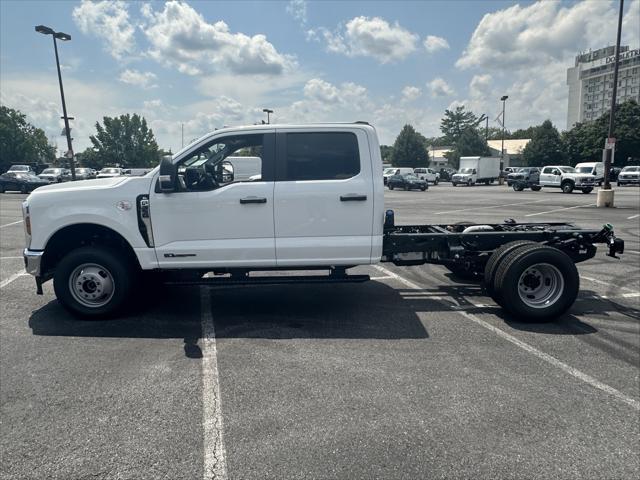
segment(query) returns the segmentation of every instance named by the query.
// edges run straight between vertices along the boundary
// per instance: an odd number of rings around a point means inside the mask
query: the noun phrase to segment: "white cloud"
[[[133,85],[141,87],[146,89],[150,88],[154,88],[159,85],[152,83],[158,78],[155,74],[151,72],[141,72],[137,70],[131,69],[127,69],[122,72],[119,77],[119,80],[124,83]]]
[[[133,53],[135,49],[135,31],[129,20],[127,5],[122,1],[103,1],[95,2],[87,0],[83,0],[81,4],[73,9],[72,17],[81,32],[101,38],[107,51],[117,60]]]
[[[420,97],[422,94],[422,92],[420,88],[413,86],[407,86],[402,89],[402,99],[409,102],[413,101]]]
[[[384,19],[377,17],[371,18],[360,16],[354,18],[347,23],[344,29],[340,28],[335,32],[331,32],[326,29],[319,29],[327,43],[327,49],[332,52],[344,54],[351,57],[358,56],[372,57],[381,63],[389,63],[401,60],[405,58],[416,49],[416,44],[419,37],[415,34],[401,27],[398,23],[391,25]]]
[[[192,75],[207,73],[232,73],[238,75],[252,75],[257,74],[280,75],[293,69],[296,65],[294,57],[280,53],[261,33],[251,37],[241,33],[232,33],[225,22],[208,23],[201,14],[185,3],[170,1],[165,4],[162,11],[154,12],[151,7],[145,6],[142,11],[148,23],[143,29],[151,45],[149,55],[160,63],[170,66],[175,66],[180,72]]]
[[[488,96],[491,87],[492,81],[492,76],[488,74],[484,74],[480,75],[474,75],[471,80],[469,88],[469,92],[472,98],[483,98]]]
[[[305,25],[307,21],[307,0],[290,0],[286,7],[286,12],[303,25]]]
[[[425,39],[423,43],[424,48],[430,53],[433,53],[439,50],[447,49],[451,48],[448,42],[445,38],[431,35],[428,35]]]
[[[431,92],[431,96],[435,98],[442,97],[450,96],[455,94],[454,90],[442,77],[437,77],[427,84],[427,86]]]

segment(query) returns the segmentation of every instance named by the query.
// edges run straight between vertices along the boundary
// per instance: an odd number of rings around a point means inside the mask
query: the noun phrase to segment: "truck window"
[[[232,182],[261,181],[263,174],[263,160],[264,134],[247,134],[218,138],[192,152],[180,161],[178,165],[178,178],[182,190],[193,191],[212,190]]]
[[[287,133],[286,138],[285,170],[284,175],[278,175],[285,181],[348,179],[360,173],[360,162],[357,138],[353,133],[345,132],[319,132],[317,133]]]

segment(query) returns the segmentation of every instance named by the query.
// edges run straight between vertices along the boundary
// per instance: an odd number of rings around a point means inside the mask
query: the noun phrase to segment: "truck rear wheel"
[[[54,276],[54,289],[57,297],[64,307],[73,313],[78,314],[89,319],[101,318],[112,315],[117,312],[125,305],[133,285],[132,279],[135,277],[133,269],[119,253],[106,247],[95,246],[79,248],[68,253],[57,265]]]
[[[543,322],[552,320],[563,314],[573,305],[579,290],[579,276],[576,266],[570,257],[556,248],[535,244],[521,246],[503,258],[495,274],[493,285],[498,294],[501,306],[519,320],[534,322]]]
[[[533,185],[532,187],[531,185],[531,190],[534,191],[539,191],[543,188],[541,186],[537,185]]]
[[[515,250],[525,245],[530,245],[536,242],[528,240],[517,240],[505,244],[494,251],[485,265],[483,283],[484,290],[496,303],[500,304],[501,302],[497,293],[493,286],[496,271],[502,260],[509,254]]]
[[[516,191],[522,191],[524,190],[524,186],[522,183],[518,182],[514,183],[513,184],[513,190]]]

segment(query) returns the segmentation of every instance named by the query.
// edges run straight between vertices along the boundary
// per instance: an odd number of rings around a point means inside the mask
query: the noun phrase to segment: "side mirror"
[[[223,161],[221,164],[220,171],[221,179],[223,184],[230,183],[234,181],[234,168],[232,163],[228,161]]]
[[[163,157],[160,166],[159,178],[158,183],[159,191],[163,193],[170,193],[176,191],[177,175],[177,168],[173,163],[170,157]]]

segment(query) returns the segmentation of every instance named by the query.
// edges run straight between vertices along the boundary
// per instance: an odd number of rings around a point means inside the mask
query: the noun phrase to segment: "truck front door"
[[[352,131],[324,129],[320,132],[304,129],[278,129],[275,194],[275,220],[276,254],[278,266],[325,266],[369,263],[371,258],[374,202],[373,193],[373,175],[367,135],[365,131],[356,129]]]
[[[156,191],[154,182],[150,196],[150,211],[156,254],[159,266],[163,268],[252,267],[266,267],[275,266],[275,249],[273,209],[275,137],[274,130],[255,133],[227,134],[199,144],[176,160],[178,171],[178,190],[169,194]],[[252,181],[234,181],[223,183],[231,179],[231,164],[226,164],[223,169],[220,160],[233,154],[237,156],[248,156],[255,165],[256,157],[261,159],[260,176],[255,176]],[[218,165],[218,176],[213,169],[214,163]]]

